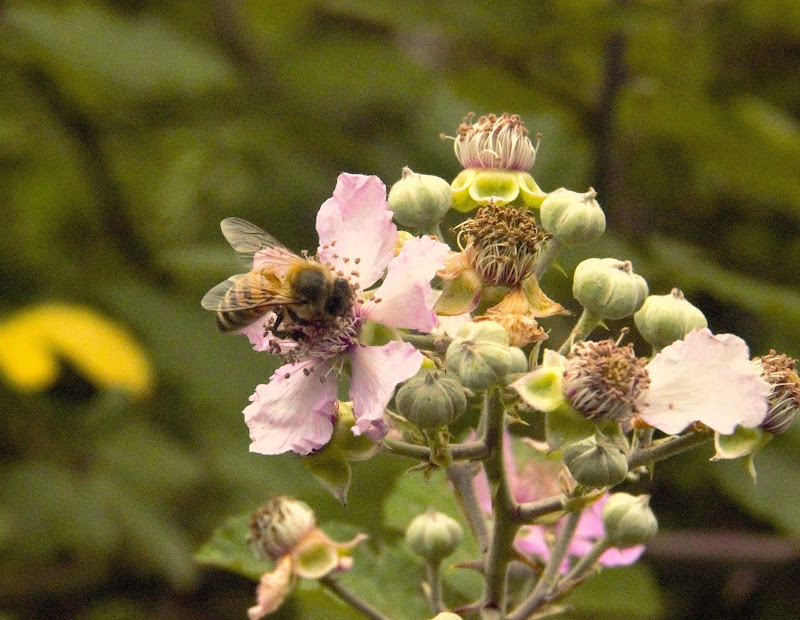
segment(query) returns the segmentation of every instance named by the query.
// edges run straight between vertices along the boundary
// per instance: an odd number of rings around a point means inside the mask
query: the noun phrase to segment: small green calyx
[[[459,546],[463,538],[463,530],[459,523],[445,514],[430,510],[414,518],[406,529],[405,537],[407,543],[413,552],[421,556],[431,565],[437,565],[445,558],[453,553]]]
[[[440,377],[437,372],[427,373],[411,378],[398,392],[396,396],[396,404],[399,413],[421,430],[432,431],[445,427],[462,415],[466,409],[467,401],[463,388],[457,380],[447,377]]]
[[[482,391],[494,384],[501,382],[510,369],[512,362],[507,331],[500,324],[493,321],[469,322],[462,326],[448,348],[446,354],[446,363],[448,371],[458,376],[464,386],[473,391]]]
[[[707,321],[701,310],[686,300],[680,289],[674,288],[669,295],[651,295],[647,297],[642,306],[634,315],[634,321],[637,329],[647,342],[657,351],[683,338],[694,329],[707,327]]]
[[[449,183],[443,179],[439,177],[414,173],[410,168],[404,167],[402,173],[402,178],[392,186],[388,196],[388,202],[395,220],[402,226],[423,230],[430,230],[436,227],[453,204],[453,192]]]
[[[543,228],[565,246],[579,245],[591,242],[599,238],[604,233],[606,225],[606,219],[603,211],[595,199],[596,193],[592,188],[585,193],[580,193],[561,188],[547,195],[540,207],[540,213]]]
[[[600,259],[592,258],[582,261],[575,270],[573,282],[573,295],[584,308],[595,316],[606,319],[620,319],[631,315],[642,306],[648,293],[647,283],[642,277],[633,273],[631,261],[621,261],[611,258]]]
[[[594,436],[575,443],[562,447],[563,460],[573,478],[580,484],[589,488],[597,489],[616,485],[624,480],[628,471],[627,458],[621,449],[600,437]]]
[[[645,543],[654,537],[658,529],[658,524],[655,516],[649,505],[649,495],[633,496],[626,493],[615,493],[609,497],[602,509],[602,519],[606,537],[610,547],[625,548]]]
[[[495,168],[470,168],[462,171],[453,181],[451,185],[453,194],[453,208],[461,212],[468,212],[491,203],[501,207],[510,206],[531,209],[539,207],[547,196],[528,172]]]

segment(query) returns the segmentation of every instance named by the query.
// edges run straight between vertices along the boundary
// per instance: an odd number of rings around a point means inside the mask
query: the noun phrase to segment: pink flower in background
[[[398,383],[414,375],[422,364],[422,354],[410,344],[393,340],[382,346],[369,346],[359,343],[359,331],[366,321],[393,327],[428,332],[438,324],[432,308],[433,295],[430,281],[442,266],[449,250],[446,245],[430,237],[409,239],[397,253],[398,233],[387,204],[385,185],[375,176],[341,174],[332,197],[322,205],[316,219],[320,241],[317,258],[349,281],[356,293],[352,308],[333,326],[326,326],[311,338],[296,340],[279,338],[269,331],[271,316],[265,316],[240,331],[247,335],[256,350],[283,353],[288,362],[276,370],[268,384],[259,385],[244,412],[252,442],[249,450],[264,454],[278,454],[290,450],[304,456],[324,446],[331,439],[337,411],[338,375],[349,365],[350,392],[355,420],[354,434],[365,433],[374,438],[382,437],[387,430],[384,411]],[[269,251],[263,257],[256,253],[254,262],[269,260]],[[381,277],[383,281],[378,288],[365,294]]]
[[[560,463],[532,458],[521,463],[519,469],[512,452],[512,443],[510,434],[504,433],[504,457],[506,471],[512,496],[519,503],[533,502],[562,492],[557,477],[561,467]],[[579,558],[585,556],[597,540],[603,536],[602,507],[610,494],[606,494],[584,510],[580,518],[575,535],[569,547],[568,558]],[[558,532],[559,523],[552,526],[538,525],[522,526],[515,541],[516,548],[523,553],[536,556],[546,563],[550,556],[549,539]],[[609,567],[633,564],[644,552],[644,544],[624,549],[610,548],[601,555],[598,561],[600,565]],[[482,470],[475,480],[476,493],[482,508],[487,514],[491,512],[491,498],[485,474]],[[569,568],[569,561],[565,560],[560,572],[565,573]]]

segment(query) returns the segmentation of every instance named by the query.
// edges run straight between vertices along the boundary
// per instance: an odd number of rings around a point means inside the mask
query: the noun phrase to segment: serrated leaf
[[[272,570],[271,564],[256,557],[247,541],[249,530],[250,512],[228,518],[223,524],[214,530],[210,539],[194,555],[195,561],[203,565],[212,566],[233,572],[258,581],[263,574]]]

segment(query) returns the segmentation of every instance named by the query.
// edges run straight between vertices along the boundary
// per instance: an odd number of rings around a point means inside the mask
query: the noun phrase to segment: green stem
[[[514,612],[508,615],[508,620],[523,620],[531,615],[546,600],[548,595],[556,586],[560,569],[568,553],[569,547],[574,537],[582,511],[577,511],[569,513],[556,541],[544,570],[532,593]]]
[[[628,459],[629,468],[632,468],[658,461],[666,459],[713,440],[713,432],[704,430],[704,431],[691,430],[683,435],[675,437],[671,437],[653,444],[649,447],[645,448],[640,448],[630,455]]]
[[[582,579],[586,573],[592,570],[599,557],[610,547],[608,540],[604,535],[594,543],[592,547],[586,555],[582,557],[579,561],[569,572],[564,578],[563,582],[576,582]]]
[[[567,338],[561,346],[558,351],[561,355],[566,355],[574,342],[585,339],[603,319],[595,315],[588,310],[584,309],[578,321]]]
[[[390,451],[399,455],[405,456],[415,460],[429,462],[431,453],[430,448],[426,446],[422,446],[388,438],[381,439],[381,441],[384,447]],[[452,455],[454,460],[465,461],[470,461],[481,460],[487,457],[490,450],[485,441],[480,440],[451,446]]]
[[[456,500],[472,531],[482,554],[488,549],[488,534],[486,526],[486,521],[476,495],[474,486],[472,482],[474,477],[473,466],[466,464],[455,464],[447,468],[447,476],[453,486]]]
[[[389,616],[384,615],[352,592],[338,581],[330,576],[326,576],[319,580],[322,585],[327,588],[342,600],[372,620],[392,620]]]
[[[518,505],[514,517],[517,522],[523,524],[530,523],[540,517],[566,509],[567,497],[562,494],[544,499]]]
[[[430,588],[430,593],[429,595],[431,608],[434,615],[441,613],[445,608],[442,597],[442,587],[441,572],[440,568],[441,564],[438,562],[435,564],[427,564],[428,584]]]
[[[503,407],[499,389],[490,389],[484,396],[483,418],[485,422],[484,437],[486,444],[490,449],[490,453],[484,464],[492,495],[492,507],[494,519],[494,526],[488,552],[485,559],[484,572],[486,588],[481,607],[481,620],[494,620],[505,616],[506,594],[506,577],[507,567],[512,557],[513,542],[519,525],[513,517],[516,511],[516,503],[511,495],[504,463],[504,453],[502,437],[503,423]]]

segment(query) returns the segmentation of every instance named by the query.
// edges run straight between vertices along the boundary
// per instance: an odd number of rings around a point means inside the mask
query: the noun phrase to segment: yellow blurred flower
[[[155,380],[153,368],[145,352],[131,333],[122,326],[87,307],[63,303],[48,303],[24,308],[0,320],[0,374],[12,387],[25,392],[43,391],[53,386],[61,374],[61,362],[66,361],[98,388],[119,388],[136,397],[146,397],[152,390]]]

